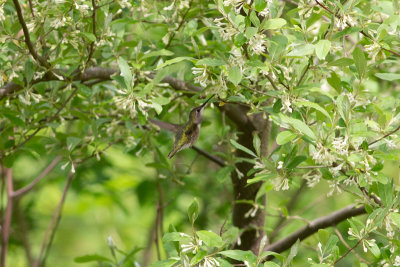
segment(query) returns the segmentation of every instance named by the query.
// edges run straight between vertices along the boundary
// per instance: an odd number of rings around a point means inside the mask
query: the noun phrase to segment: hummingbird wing
[[[155,125],[156,125],[162,129],[176,133],[178,133],[182,126],[180,125],[175,124],[162,121],[153,119],[149,119],[149,121]]]

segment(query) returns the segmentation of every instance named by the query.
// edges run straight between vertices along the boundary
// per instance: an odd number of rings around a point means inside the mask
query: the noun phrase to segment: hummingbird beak
[[[204,102],[201,106],[202,110],[206,105],[206,104],[216,95],[214,94]]]

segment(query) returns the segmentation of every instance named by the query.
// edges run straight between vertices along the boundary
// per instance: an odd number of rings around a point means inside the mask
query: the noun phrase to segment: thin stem
[[[50,64],[43,59],[43,58],[38,55],[31,41],[29,31],[27,27],[23,17],[21,8],[19,3],[18,0],[13,0],[14,5],[17,13],[18,19],[24,33],[25,41],[26,44],[30,53],[36,61],[38,61],[41,65],[46,67],[49,68]]]
[[[368,142],[368,146],[369,146],[376,143],[385,138],[391,135],[399,130],[400,130],[400,124],[398,127],[388,133],[381,137],[369,143]]]
[[[336,234],[337,234],[339,238],[346,248],[353,252],[359,260],[365,263],[369,264],[370,263],[363,258],[354,250],[352,250],[352,249],[347,243],[344,239],[339,230],[338,230],[336,226],[334,226],[334,230]]]
[[[92,31],[97,41],[96,27],[97,21],[96,16],[96,12],[97,8],[98,8],[96,4],[96,0],[92,0],[92,6],[93,10],[92,15]],[[89,54],[88,58],[86,62],[86,66],[89,63],[93,55],[94,51],[95,41],[94,41],[90,43]]]
[[[359,245],[363,239],[360,239],[353,247],[347,250],[345,254],[344,254],[337,260],[336,260],[334,264],[338,263],[340,261],[344,258]]]
[[[18,190],[13,192],[12,197],[20,197],[24,195],[34,188],[33,187],[37,184],[37,183],[51,172],[51,171],[61,159],[62,158],[61,156],[57,156],[46,168],[46,169],[42,171],[42,173],[29,184],[22,188]]]
[[[302,74],[302,75],[299,80],[296,86],[298,86],[296,87],[300,86],[306,74],[310,68],[312,59],[312,56],[309,60],[308,64],[306,68]]]
[[[64,187],[62,195],[60,200],[55,210],[54,210],[52,218],[46,230],[44,238],[41,247],[40,252],[36,260],[33,265],[33,267],[35,267],[44,266],[45,264],[46,259],[54,238],[55,234],[56,231],[60,221],[62,213],[62,209],[64,204],[69,187],[73,177],[74,176],[72,172],[68,175],[68,177],[66,183]]]
[[[7,203],[4,222],[3,221],[2,237],[1,262],[1,267],[6,267],[6,259],[8,247],[9,238],[10,234],[11,220],[12,217],[13,203],[12,195],[13,191],[13,184],[12,169],[7,167],[6,171],[7,191]]]

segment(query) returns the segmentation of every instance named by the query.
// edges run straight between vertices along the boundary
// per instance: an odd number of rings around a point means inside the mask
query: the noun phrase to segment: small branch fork
[[[265,248],[266,251],[273,251],[279,253],[284,251],[290,248],[298,239],[302,240],[313,234],[319,230],[331,226],[336,225],[341,222],[351,217],[361,215],[366,213],[364,206],[356,208],[352,205],[350,205],[334,212],[329,215],[318,218],[312,221],[307,225],[282,239],[270,245]]]

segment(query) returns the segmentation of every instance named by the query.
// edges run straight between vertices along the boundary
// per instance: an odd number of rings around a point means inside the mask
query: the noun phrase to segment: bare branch
[[[92,15],[92,31],[97,41],[96,27],[97,21],[96,16],[96,12],[97,8],[98,8],[96,4],[96,0],[92,0],[92,6],[93,10]],[[88,58],[86,62],[86,66],[89,63],[93,55],[94,51],[95,41],[92,41],[90,45]]]
[[[42,171],[42,173],[29,184],[22,188],[18,190],[13,192],[12,197],[20,197],[24,195],[34,188],[33,187],[37,184],[37,183],[51,172],[51,171],[61,159],[62,158],[61,156],[57,156],[46,168],[46,169]]]
[[[369,143],[368,142],[368,146],[369,146],[376,143],[385,138],[393,134],[399,130],[400,130],[400,124],[398,127],[388,133],[377,139]]]
[[[46,232],[43,240],[42,243],[40,252],[36,260],[33,265],[33,267],[45,266],[44,265],[48,252],[50,248],[56,232],[59,223],[61,218],[62,213],[62,209],[64,204],[69,187],[73,177],[74,176],[72,172],[68,175],[68,176],[61,198],[55,210],[54,210],[52,218],[46,230]]]
[[[23,31],[24,32],[25,42],[27,46],[30,53],[36,61],[37,61],[43,66],[50,69],[50,65],[45,59],[38,55],[31,41],[29,31],[27,27],[23,17],[21,8],[19,3],[18,0],[13,0],[14,5],[16,9],[17,15]]]
[[[365,263],[370,264],[370,263],[363,258],[354,250],[350,247],[344,239],[340,232],[337,228],[338,227],[334,226],[334,230],[335,232],[338,236],[341,241],[348,250],[349,251],[353,251],[353,252],[359,260]]]
[[[12,216],[13,202],[12,196],[13,190],[13,182],[12,169],[7,167],[6,171],[7,191],[7,203],[3,225],[2,234],[2,239],[1,260],[1,267],[6,267],[6,259],[8,247],[9,238],[10,234],[11,220]]]
[[[290,248],[298,239],[302,240],[313,234],[319,230],[330,226],[335,225],[349,218],[360,215],[366,213],[364,206],[356,208],[352,204],[342,209],[336,211],[326,216],[321,217],[316,219],[312,221],[307,225],[282,239],[270,245],[265,248],[266,251],[273,251],[279,253],[284,251]]]

